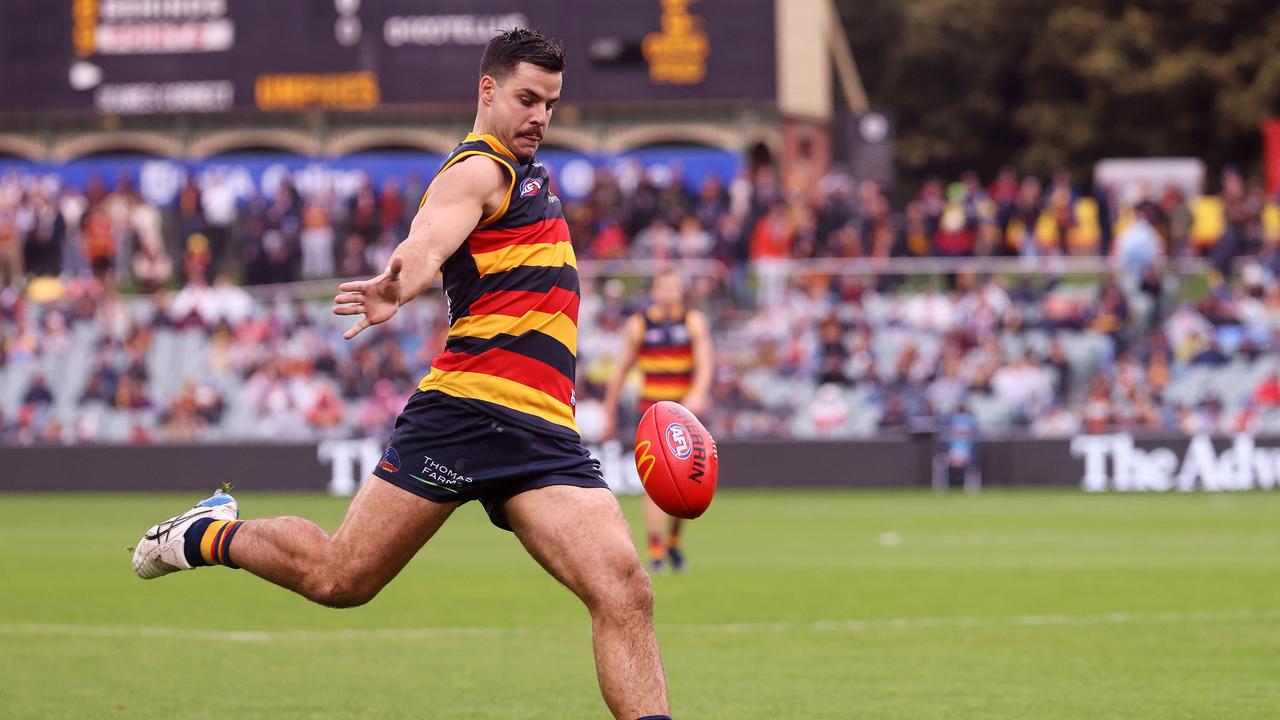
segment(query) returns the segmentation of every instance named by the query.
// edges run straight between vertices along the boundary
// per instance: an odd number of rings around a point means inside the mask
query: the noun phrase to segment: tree
[[[1067,4],[1043,0],[841,0],[838,5],[873,104],[897,117],[898,166],[910,182],[934,173],[952,176],[969,167],[990,176],[1001,164],[1012,163],[1023,171],[1044,174],[1063,166],[1085,179],[1098,159],[1116,156],[1195,156],[1215,167],[1234,162],[1252,171],[1259,164],[1259,123],[1280,112],[1280,4],[1263,0],[1177,0],[1134,2],[1083,0]]]

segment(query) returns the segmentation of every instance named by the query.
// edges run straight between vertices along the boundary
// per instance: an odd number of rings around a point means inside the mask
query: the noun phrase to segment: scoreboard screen
[[[474,103],[481,47],[499,30],[517,26],[537,28],[566,44],[566,102],[576,104],[723,101],[773,101],[776,95],[774,0],[393,0],[5,0],[0,3],[0,113],[60,111],[119,114],[201,113],[242,109],[272,111],[307,109],[360,110],[396,105]]]

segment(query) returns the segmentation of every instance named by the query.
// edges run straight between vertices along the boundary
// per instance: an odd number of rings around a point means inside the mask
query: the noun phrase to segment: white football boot
[[[220,520],[233,520],[238,518],[238,505],[235,499],[223,490],[219,490],[212,496],[202,501],[187,512],[159,523],[151,527],[139,542],[134,551],[132,562],[134,573],[142,579],[153,579],[176,571],[193,569],[186,559],[184,535],[193,522],[204,517]]]

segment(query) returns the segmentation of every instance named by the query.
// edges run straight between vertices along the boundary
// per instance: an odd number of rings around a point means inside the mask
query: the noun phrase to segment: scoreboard
[[[499,29],[533,26],[562,41],[567,51],[565,103],[612,104],[775,101],[777,82],[774,0],[3,0],[0,4],[0,113],[64,112],[114,114],[204,113],[237,110],[279,111],[308,109],[359,110],[430,103],[474,104],[481,48]]]

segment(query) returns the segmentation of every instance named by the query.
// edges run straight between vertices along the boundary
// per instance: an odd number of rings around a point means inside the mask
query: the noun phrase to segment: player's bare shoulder
[[[638,311],[631,314],[627,319],[624,328],[625,337],[632,343],[638,347],[642,343],[646,326],[644,311]]]
[[[710,330],[710,324],[708,318],[701,310],[691,309],[686,312],[685,318],[685,322],[687,329],[691,336],[696,337],[702,336],[704,337],[709,336]]]
[[[424,205],[449,204],[457,202],[480,203],[485,217],[504,205],[511,184],[511,170],[496,159],[482,154],[477,154],[460,159],[441,172],[430,185]]]

